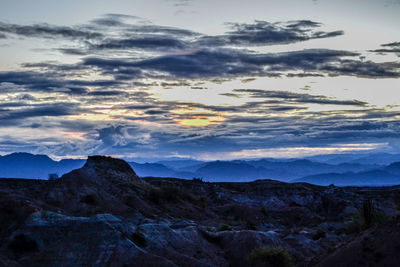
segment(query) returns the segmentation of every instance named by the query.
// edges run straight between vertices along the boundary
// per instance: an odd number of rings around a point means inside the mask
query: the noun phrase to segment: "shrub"
[[[8,248],[15,253],[22,253],[33,252],[38,250],[38,246],[35,240],[34,240],[30,237],[24,234],[20,234],[15,236],[11,242],[9,243]]]
[[[85,203],[91,205],[96,205],[98,201],[97,202],[97,198],[95,194],[88,194],[84,196],[81,200],[82,203]]]
[[[354,233],[358,233],[371,227],[372,226],[388,220],[390,218],[382,212],[376,211],[373,206],[373,203],[371,199],[364,200],[362,209],[352,216],[350,224],[349,222],[345,229],[345,233],[348,234]]]
[[[370,198],[364,200],[363,205],[362,215],[364,220],[365,226],[367,227],[371,226],[373,219],[374,215],[374,211],[372,201],[373,200],[369,199]]]
[[[145,236],[140,232],[137,231],[135,232],[131,235],[131,240],[138,246],[144,248],[142,247],[146,247],[147,243]]]
[[[48,180],[52,181],[58,179],[59,177],[57,173],[51,173],[49,174],[48,175]]]
[[[261,247],[254,249],[250,254],[249,259],[250,263],[254,265],[259,265],[279,267],[292,267],[293,265],[291,256],[287,250],[282,247]]]
[[[192,181],[197,182],[203,182],[203,179],[201,178],[194,177],[193,176]]]
[[[319,229],[315,232],[315,233],[312,238],[314,239],[312,240],[318,240],[325,237],[326,235],[326,234],[323,230]]]
[[[261,206],[260,211],[264,216],[268,216],[269,214],[267,208],[265,206]]]
[[[255,222],[252,220],[247,220],[245,224],[245,228],[249,230],[257,230],[257,226],[256,222]]]
[[[199,228],[198,231],[202,236],[204,239],[211,243],[219,246],[221,243],[221,236],[215,233],[207,231],[203,229]]]
[[[232,230],[230,225],[226,224],[222,224],[218,227],[217,231],[230,231]]]

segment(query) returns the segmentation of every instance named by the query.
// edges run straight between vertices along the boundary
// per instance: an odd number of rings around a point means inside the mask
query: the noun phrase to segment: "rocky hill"
[[[301,183],[288,184],[271,180],[261,180],[249,183],[210,183],[199,180],[188,180],[157,178],[139,178],[129,164],[121,160],[100,156],[89,157],[83,167],[52,181],[19,179],[0,179],[0,266],[358,266],[394,266],[399,263],[397,252],[399,245],[396,240],[386,243],[395,232],[400,232],[397,218],[400,201],[400,187],[324,187]],[[386,249],[385,244],[390,244],[391,248]]]

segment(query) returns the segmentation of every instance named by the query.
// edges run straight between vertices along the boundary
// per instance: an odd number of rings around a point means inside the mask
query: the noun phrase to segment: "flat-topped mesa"
[[[108,180],[118,180],[122,182],[135,182],[142,183],[142,181],[136,174],[129,164],[123,160],[114,158],[107,156],[97,156],[89,156],[85,164],[81,169],[85,174],[86,177],[92,180],[96,181],[105,179]]]

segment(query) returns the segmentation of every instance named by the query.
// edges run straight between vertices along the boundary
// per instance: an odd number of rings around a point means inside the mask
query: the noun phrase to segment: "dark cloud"
[[[113,75],[115,80],[124,81],[141,78],[184,79],[230,79],[239,77],[264,76],[278,77],[283,75],[301,77],[331,75],[329,76],[346,75],[375,78],[380,77],[399,77],[398,67],[368,61],[364,62],[354,58],[360,54],[347,51],[343,51],[316,49],[270,54],[260,53],[243,49],[253,46],[291,43],[335,36],[342,35],[342,31],[325,32],[320,30],[321,23],[308,20],[302,20],[272,23],[260,20],[253,23],[229,23],[232,30],[222,35],[210,36],[184,29],[154,25],[147,23],[132,23],[127,21],[139,18],[116,14],[107,14],[101,18],[94,20],[88,25],[69,27],[64,27],[42,24],[27,26],[12,24],[0,23],[0,33],[16,34],[28,37],[47,37],[75,39],[80,40],[79,47],[63,47],[57,49],[62,53],[81,56],[85,55],[90,56],[83,59],[82,64],[75,65],[77,71],[93,66],[99,68],[104,75]],[[107,50],[120,50],[118,57],[109,57]],[[175,53],[158,56],[157,53],[171,50]],[[383,47],[396,47],[398,43],[384,44]],[[139,55],[141,50],[147,51],[152,53]],[[106,34],[111,26],[113,35]],[[131,56],[134,51],[139,51],[135,58]],[[95,53],[108,56],[92,56]],[[62,63],[56,70],[61,71]],[[119,55],[130,55],[124,58]]]
[[[233,31],[228,32],[224,35],[216,36],[203,36],[198,42],[204,45],[239,45],[243,46],[254,45],[262,45],[285,44],[315,39],[333,37],[343,35],[344,31],[336,31],[330,32],[316,31],[314,30],[322,25],[319,23],[307,20],[299,20],[301,21],[296,21],[281,23],[272,23],[265,21],[256,21],[251,24],[229,23]]]
[[[59,38],[61,37],[69,39],[84,39],[88,40],[93,39],[97,39],[103,37],[103,34],[99,32],[93,32],[77,28],[68,27],[64,26],[58,26],[46,24],[24,25],[11,24],[2,22],[0,22],[0,33],[12,34],[24,37],[49,38]]]
[[[83,65],[91,66],[95,66],[102,70],[104,74],[122,75],[126,75],[132,78],[137,77],[161,78],[168,79],[172,78],[183,79],[235,78],[249,76],[268,76],[275,77],[283,75],[290,75],[292,71],[302,71],[304,75],[308,73],[312,76],[324,74],[333,76],[342,75],[367,77],[371,78],[380,77],[397,77],[400,75],[397,69],[393,68],[369,61],[365,62],[344,58],[358,56],[359,54],[346,51],[315,49],[273,54],[260,54],[245,50],[221,48],[217,49],[203,49],[189,53],[169,55],[142,60],[120,59],[87,58],[83,60]]]
[[[93,91],[88,93],[87,95],[92,96],[116,96],[127,95],[127,92],[118,90],[106,90],[104,91]]]
[[[1,112],[0,119],[2,121],[7,121],[20,120],[35,117],[41,117],[46,116],[55,117],[79,114],[84,110],[76,104],[70,103],[54,103],[52,104],[45,104],[37,105],[29,107],[16,109],[11,109]]]
[[[151,50],[176,49],[185,49],[208,48],[219,46],[254,46],[292,43],[314,39],[334,37],[345,34],[341,31],[327,32],[314,30],[322,25],[314,21],[304,20],[281,23],[271,23],[264,21],[256,21],[252,24],[245,24],[233,23],[229,24],[233,30],[223,35],[211,36],[198,33],[188,30],[157,25],[133,25],[123,24],[120,18],[111,18],[107,17],[92,21],[93,23],[104,26],[120,27],[124,30],[122,36],[133,35],[132,37],[126,38],[112,38],[104,39],[89,48],[98,50],[109,49],[130,49],[135,48]],[[67,50],[64,52],[76,52]]]
[[[88,53],[86,49],[69,48],[61,48],[57,49],[57,50],[64,54],[71,55],[75,55],[80,56],[80,55],[84,56],[82,55],[87,55],[87,52]]]
[[[400,46],[400,42],[393,42],[391,43],[383,44],[380,46],[387,47],[399,47]]]
[[[140,25],[129,25],[128,29],[125,29],[125,33],[128,34],[157,34],[167,36],[165,37],[172,36],[180,37],[178,38],[198,37],[203,35],[201,34],[190,30],[173,27],[169,27],[165,26],[148,24],[142,24]]]
[[[159,110],[147,110],[145,113],[149,115],[154,115],[165,114],[169,113],[167,111]]]
[[[138,17],[126,15],[116,14],[105,14],[103,17],[91,20],[91,24],[100,25],[98,26],[105,27],[118,27],[125,26],[124,19],[138,19]]]
[[[400,42],[394,42],[385,44],[380,45],[384,48],[373,50],[372,51],[372,52],[385,53],[395,53],[399,55],[400,57]]]
[[[91,55],[97,51],[112,49],[122,51],[136,49],[151,51],[163,51],[167,49],[182,50],[204,49],[225,46],[234,46],[243,47],[292,43],[314,39],[334,37],[345,34],[341,31],[326,32],[316,29],[321,28],[321,24],[313,21],[305,20],[272,23],[265,21],[257,21],[248,24],[232,23],[228,24],[232,30],[222,35],[206,35],[185,29],[136,22],[140,18],[117,14],[107,14],[102,17],[91,21],[89,25],[79,25],[71,27],[50,25],[46,24],[22,25],[0,22],[0,34],[11,34],[25,37],[46,38],[60,38],[76,40],[80,41],[81,48],[71,47],[57,49],[61,52],[70,55]],[[136,19],[135,24],[127,20]]]
[[[98,138],[102,141],[105,146],[122,146],[127,144],[123,131],[124,127],[123,126],[119,126],[113,127],[115,126],[109,126],[111,127],[103,128],[98,130]]]
[[[121,84],[120,82],[109,80],[93,80],[95,81],[82,80],[66,79],[65,74],[57,72],[58,73],[46,73],[30,71],[16,71],[12,72],[0,72],[0,83],[4,83],[12,85],[12,84],[24,87],[28,90],[33,91],[56,92],[62,92],[70,94],[86,94],[88,90],[86,87],[89,86],[106,87],[110,87]]]
[[[331,76],[341,76],[339,75],[353,76],[369,78],[395,78],[400,77],[399,67],[394,65],[391,66],[384,63],[379,64],[371,61],[367,61],[345,60],[341,60],[338,62],[322,66],[319,70],[323,72],[327,72]]]
[[[99,50],[108,49],[130,49],[134,48],[150,50],[156,50],[175,49],[177,50],[187,48],[188,44],[183,41],[173,38],[165,36],[148,35],[146,36],[136,37],[128,39],[107,39],[103,40],[100,44],[94,45],[91,46],[91,49],[101,49]]]
[[[191,83],[187,81],[185,81],[181,80],[183,81],[171,82],[161,82],[160,85],[165,89],[169,89],[175,87],[186,87],[191,86]]]
[[[362,106],[362,107],[367,105],[367,103],[362,101],[354,100],[341,100],[331,99],[325,96],[321,95],[315,95],[296,93],[285,91],[277,91],[254,89],[234,89],[233,92],[250,94],[248,95],[253,98],[274,99],[281,99],[284,103],[288,104],[292,103],[301,104],[308,104],[339,105]]]

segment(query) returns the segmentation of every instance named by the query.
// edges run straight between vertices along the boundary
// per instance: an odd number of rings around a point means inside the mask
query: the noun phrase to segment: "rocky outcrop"
[[[101,214],[91,217],[72,217],[50,212],[35,212],[27,219],[25,224],[10,237],[10,244],[14,243],[19,241],[19,247],[14,248],[14,257],[24,266],[121,266],[135,264],[145,266],[173,266],[172,262],[152,254],[143,249],[141,243],[134,239],[135,230],[134,226],[124,224],[120,219],[110,214]],[[31,242],[35,248],[31,251],[23,250],[20,248],[27,247],[27,242]]]
[[[78,176],[82,179],[88,180],[98,184],[107,183],[117,183],[126,184],[133,183],[137,185],[143,185],[143,181],[139,178],[131,167],[128,163],[122,160],[106,156],[89,156],[85,164],[82,168],[72,172],[63,176],[64,179],[68,179],[68,177],[73,176]],[[74,175],[69,175],[72,173]]]

